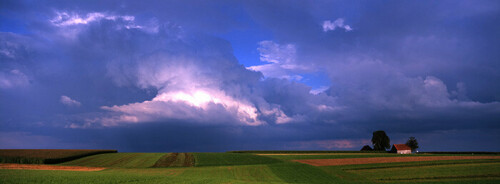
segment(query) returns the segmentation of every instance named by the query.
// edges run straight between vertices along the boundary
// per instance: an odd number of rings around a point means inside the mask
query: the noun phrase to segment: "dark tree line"
[[[371,141],[373,145],[373,149],[368,145],[362,146],[364,147],[360,150],[363,151],[369,151],[373,150],[378,151],[386,151],[386,150],[391,148],[390,139],[387,135],[384,130],[379,130],[374,132],[373,131],[373,135]],[[406,145],[410,147],[413,153],[419,147],[418,143],[415,137],[410,137],[406,143]]]

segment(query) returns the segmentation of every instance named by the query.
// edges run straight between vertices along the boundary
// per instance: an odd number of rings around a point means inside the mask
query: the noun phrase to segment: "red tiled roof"
[[[411,150],[411,148],[405,144],[393,144],[393,145],[396,149],[397,150]]]

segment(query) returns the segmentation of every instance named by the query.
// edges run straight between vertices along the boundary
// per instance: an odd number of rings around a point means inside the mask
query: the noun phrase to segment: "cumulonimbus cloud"
[[[164,121],[183,121],[206,124],[216,124],[223,123],[255,126],[270,123],[283,124],[294,120],[288,116],[276,105],[268,104],[264,99],[256,94],[245,92],[256,82],[260,80],[259,75],[244,68],[225,54],[226,50],[214,50],[210,47],[202,47],[194,50],[186,46],[192,41],[185,39],[178,39],[184,37],[172,32],[166,36],[161,36],[170,31],[168,27],[162,27],[162,33],[145,31],[140,29],[133,30],[123,29],[104,30],[108,32],[125,32],[132,31],[141,35],[134,38],[138,40],[155,38],[158,43],[150,43],[153,47],[135,50],[140,57],[120,61],[112,60],[108,63],[108,74],[119,85],[132,85],[144,89],[155,89],[157,93],[154,99],[120,105],[103,106],[102,109],[110,113],[101,117],[91,117],[83,119],[80,124],[73,122],[69,128],[87,128],[93,126],[117,126],[121,124]],[[128,16],[113,16],[103,13],[90,13],[85,16],[63,13],[59,13],[56,18],[52,19],[53,24],[60,29],[64,29],[68,26],[78,25],[83,26],[92,26],[104,20],[119,25],[129,25],[134,19]],[[64,95],[60,100],[65,104],[75,106],[80,103]],[[277,57],[268,53],[262,56],[270,60]],[[81,29],[75,36],[86,34],[85,29]],[[123,41],[121,37],[117,37],[115,41]],[[170,45],[159,44],[171,41]],[[208,38],[200,37],[198,41]],[[233,86],[231,89],[223,85]],[[292,47],[286,51],[293,51]],[[259,104],[254,103],[257,99]],[[122,19],[126,21],[116,21]]]

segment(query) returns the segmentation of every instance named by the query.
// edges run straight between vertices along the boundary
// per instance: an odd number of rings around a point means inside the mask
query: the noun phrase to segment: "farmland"
[[[102,154],[90,156],[71,161],[64,163],[60,165],[73,166],[78,166],[99,167],[107,167],[114,168],[112,167],[125,168],[146,168],[151,167],[163,156],[167,153],[108,153],[106,154]]]
[[[101,170],[84,172],[80,171],[48,170],[26,170],[0,169],[0,183],[423,183],[498,183],[500,179],[500,155],[474,155],[474,159],[468,159],[473,155],[447,154],[402,155],[382,153],[288,153],[265,153],[253,154],[249,152],[243,153],[109,153],[90,156],[59,164],[59,166],[74,167],[105,168]],[[407,162],[394,162],[350,165],[316,166],[300,163],[295,160],[303,159],[350,159],[379,158],[383,159],[400,158],[423,158],[432,157],[439,158],[439,156],[461,156],[460,160],[438,160]]]
[[[192,153],[170,153],[164,155],[159,159],[157,160],[153,166],[154,167],[186,167],[193,166],[195,161]]]
[[[194,153],[196,161],[196,166],[213,166],[236,165],[246,165],[265,164],[269,164],[281,162],[280,160],[272,158],[266,157],[251,154],[241,153],[243,154],[235,153]]]
[[[84,150],[80,149],[72,150],[64,149],[66,150],[50,149],[0,149],[0,163],[9,163],[32,164],[50,164],[59,163],[83,157],[91,155],[99,154],[104,153],[116,153],[118,150]]]

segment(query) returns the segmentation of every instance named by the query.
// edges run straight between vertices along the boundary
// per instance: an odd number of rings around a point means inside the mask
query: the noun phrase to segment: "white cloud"
[[[8,58],[12,59],[16,58],[15,57],[14,53],[10,50],[4,49],[0,49],[0,54],[3,55]]]
[[[134,16],[124,15],[119,15],[111,14],[107,12],[92,12],[85,14],[81,14],[73,12],[59,11],[55,11],[56,16],[49,20],[50,23],[55,26],[60,28],[59,34],[67,38],[73,38],[78,35],[81,30],[80,26],[90,24],[94,22],[98,22],[104,20],[114,21],[117,22],[116,27],[118,29],[140,29],[146,32],[151,33],[157,33],[159,29],[159,26],[156,21],[151,21],[145,24],[138,24]]]
[[[81,103],[75,100],[74,100],[67,96],[62,95],[60,98],[60,102],[65,105],[68,106],[81,106]]]
[[[298,81],[304,78],[300,75],[296,74],[296,71],[308,70],[308,67],[301,65],[296,63],[296,46],[293,44],[279,44],[272,41],[267,40],[259,42],[259,46],[257,49],[260,53],[260,60],[263,62],[267,62],[267,64],[246,67],[250,70],[262,72],[265,77],[279,78]]]
[[[9,88],[22,87],[26,86],[29,84],[29,80],[27,76],[23,73],[20,71],[16,69],[12,70],[8,71],[10,72],[0,72],[0,88],[4,88],[5,89]]]
[[[114,106],[110,107],[104,106],[103,109],[115,112],[120,112],[132,117],[136,117],[133,122],[137,122],[152,121],[156,119],[182,119],[210,123],[210,120],[218,120],[220,117],[227,116],[231,117],[231,119],[246,125],[261,125],[265,123],[258,118],[259,114],[257,108],[252,104],[240,99],[236,99],[226,95],[223,91],[210,89],[196,89],[192,91],[178,91],[161,93],[151,100],[138,103],[134,103],[120,106]]]
[[[259,44],[259,48],[257,49],[260,53],[260,60],[264,62],[275,63],[285,64],[290,63],[294,63],[296,55],[296,46],[293,44],[287,44],[281,45],[272,41],[267,40],[265,41],[261,41]]]
[[[329,20],[324,21],[322,25],[323,29],[324,32],[333,31],[337,28],[341,28],[345,30],[346,32],[351,31],[352,31],[352,29],[349,25],[345,24],[344,25],[344,20],[343,18],[339,18],[334,21],[333,22]]]
[[[56,12],[56,16],[52,19],[49,21],[54,25],[60,27],[70,26],[83,24],[87,24],[95,21],[99,21],[104,19],[107,20],[116,20],[120,19],[129,23],[128,26],[131,28],[139,28],[142,26],[138,26],[134,25],[135,16],[121,16],[111,15],[107,13],[101,12],[94,12],[88,13],[84,16],[80,15],[76,13],[61,12],[57,11],[59,12]]]
[[[302,79],[303,77],[299,75],[293,74],[292,72],[288,71],[277,64],[265,64],[263,65],[259,65],[247,67],[247,69],[261,72],[266,77],[276,78],[280,78],[285,79],[298,81]]]
[[[318,88],[312,89],[311,88],[310,93],[316,95],[325,91],[329,89],[329,86],[321,86]]]

